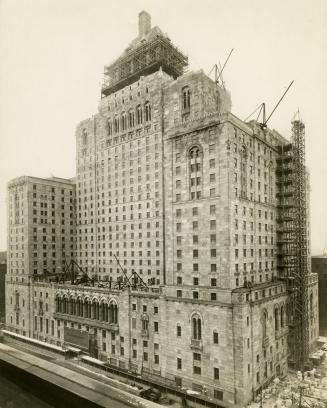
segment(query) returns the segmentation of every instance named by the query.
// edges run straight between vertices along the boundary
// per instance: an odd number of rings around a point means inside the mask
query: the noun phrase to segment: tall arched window
[[[202,336],[202,332],[201,319],[199,315],[193,315],[192,320],[192,339],[199,340],[201,340]]]
[[[275,322],[275,330],[278,331],[279,329],[279,309],[280,308],[276,307],[274,312]]]
[[[145,105],[145,121],[151,121],[151,106],[149,102],[146,102]]]
[[[56,298],[56,312],[60,313],[61,311],[61,299],[59,295],[57,295]]]
[[[262,320],[262,327],[263,337],[264,339],[267,335],[267,325],[268,315],[266,310],[263,311]]]
[[[86,129],[83,129],[82,134],[82,144],[85,145],[87,144],[87,140],[88,136]]]
[[[129,128],[133,128],[135,125],[135,114],[133,110],[130,110],[128,114],[128,124]]]
[[[127,128],[127,119],[126,114],[124,111],[121,116],[121,127],[122,131],[125,131]]]
[[[111,302],[109,306],[109,322],[111,323],[118,324],[118,306],[113,302]]]
[[[119,133],[119,119],[120,118],[116,117],[114,119],[114,129],[115,133]]]
[[[187,86],[182,89],[182,106],[183,110],[189,110],[190,108],[190,90],[188,86]]]
[[[142,113],[143,114],[141,105],[138,105],[136,109],[136,117],[137,125],[139,125],[143,123],[143,117]]]
[[[280,313],[280,327],[283,328],[284,326],[284,306],[281,306]]]
[[[108,119],[107,124],[107,135],[110,136],[112,135],[113,131],[112,127],[112,123],[111,119]]]
[[[189,175],[190,197],[191,200],[200,199],[202,194],[202,152],[198,146],[193,146],[189,151]]]

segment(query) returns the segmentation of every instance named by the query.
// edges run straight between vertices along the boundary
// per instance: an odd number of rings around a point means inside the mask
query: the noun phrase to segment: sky
[[[298,109],[306,126],[306,158],[311,177],[311,232],[312,254],[321,254],[327,247],[327,111],[327,2],[323,0],[231,0],[227,1],[207,0],[120,0],[0,0],[0,240],[0,250],[6,250],[6,185],[9,180],[22,175],[45,177],[55,176],[69,178],[75,176],[75,128],[80,121],[97,112],[104,66],[119,56],[138,32],[138,13],[144,9],[151,14],[153,26],[158,25],[189,58],[189,70],[203,69],[207,75],[215,63],[223,63],[232,48],[233,52],[224,72],[225,85],[232,95],[232,113],[244,120],[260,103],[265,102],[268,115],[293,79],[294,84],[269,122],[269,126],[290,139],[292,118]]]

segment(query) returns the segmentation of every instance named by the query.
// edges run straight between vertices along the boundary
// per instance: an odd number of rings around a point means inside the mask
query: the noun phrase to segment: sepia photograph
[[[229,0],[175,0],[0,0],[0,408],[327,408],[327,130],[327,2],[323,0]]]

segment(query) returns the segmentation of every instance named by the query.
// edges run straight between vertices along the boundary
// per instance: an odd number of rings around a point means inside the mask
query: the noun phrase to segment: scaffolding
[[[175,79],[184,73],[184,69],[188,64],[188,59],[171,43],[170,39],[158,33],[155,37],[143,42],[138,46],[128,51],[111,65],[105,67],[104,80],[102,87],[102,97],[107,96],[126,86],[138,80],[141,75],[148,75],[160,69],[167,73]]]
[[[277,194],[279,215],[278,220],[277,238],[278,252],[278,264],[279,276],[287,282],[289,294],[288,314],[289,330],[289,366],[302,371],[308,362],[309,354],[309,332],[308,277],[309,273],[308,266],[308,242],[307,219],[307,181],[305,163],[305,126],[301,120],[292,120],[292,135],[291,144],[280,145],[277,163],[277,182],[278,190]]]

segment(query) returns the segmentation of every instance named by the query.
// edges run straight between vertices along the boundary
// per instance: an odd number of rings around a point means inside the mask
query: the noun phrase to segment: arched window
[[[201,319],[198,315],[194,315],[192,318],[192,339],[199,340],[201,340],[202,336],[202,332]]]
[[[112,127],[112,123],[111,119],[108,119],[107,124],[107,134],[108,136],[112,136],[113,131]]]
[[[19,306],[19,293],[17,290],[15,293],[15,301],[16,301],[15,305],[18,306]]]
[[[143,114],[141,105],[138,105],[136,109],[136,117],[137,125],[139,125],[143,123]]]
[[[109,322],[114,324],[118,324],[118,309],[117,305],[113,302],[112,301],[109,305]]]
[[[88,136],[86,129],[83,129],[82,134],[82,144],[85,145],[87,144],[87,140]]]
[[[309,304],[310,310],[309,309],[310,313],[313,313],[313,294],[311,291],[310,296]]]
[[[284,306],[281,306],[280,313],[280,327],[283,328],[284,326]]]
[[[126,114],[124,111],[121,116],[121,127],[122,131],[125,131],[127,128],[127,119]]]
[[[115,117],[114,120],[114,129],[115,133],[119,133],[119,121],[118,117]]]
[[[267,325],[268,315],[266,310],[263,311],[262,320],[262,327],[263,337],[264,339],[267,335]]]
[[[190,90],[188,86],[187,86],[182,89],[182,106],[183,110],[189,110],[190,108]]]
[[[128,114],[128,124],[129,128],[133,128],[135,125],[135,114],[133,110],[130,110]]]
[[[188,159],[189,163],[189,178],[190,198],[191,200],[200,199],[202,194],[202,152],[198,146],[193,146],[189,151],[189,155]]]
[[[151,106],[149,102],[146,102],[145,105],[145,121],[151,121]]]
[[[72,315],[73,313],[73,299],[74,298],[70,297],[68,303],[68,313]]]
[[[92,304],[92,318],[96,320],[99,320],[99,303],[97,299],[93,299]]]
[[[57,295],[56,298],[56,312],[61,313],[61,299],[59,295]]]
[[[100,320],[103,321],[107,321],[108,311],[108,305],[105,300],[103,300],[101,301],[100,310]]]
[[[278,331],[279,329],[279,309],[280,308],[276,307],[274,312],[275,322],[275,330]]]
[[[147,331],[148,329],[149,318],[148,315],[144,314],[143,314],[141,318],[142,328],[143,331]]]

